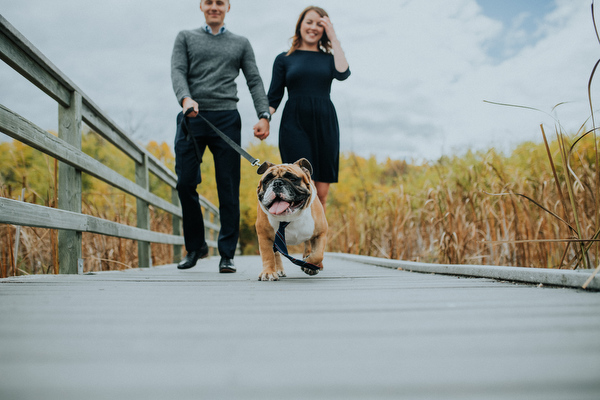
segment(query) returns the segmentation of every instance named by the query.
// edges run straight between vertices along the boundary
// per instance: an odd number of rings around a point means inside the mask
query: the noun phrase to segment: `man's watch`
[[[259,119],[263,119],[263,118],[270,122],[271,120],[271,114],[268,112],[264,112],[259,115]]]

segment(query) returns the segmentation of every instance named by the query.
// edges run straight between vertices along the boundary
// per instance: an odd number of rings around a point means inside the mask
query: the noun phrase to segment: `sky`
[[[600,56],[600,46],[594,32],[589,0],[378,0],[371,2],[348,0],[322,0],[313,3],[295,0],[231,0],[231,10],[225,21],[229,30],[250,39],[264,84],[268,90],[274,58],[289,47],[298,15],[307,5],[319,5],[328,11],[353,73],[346,81],[333,83],[331,97],[338,113],[342,151],[383,160],[388,158],[412,161],[434,161],[443,156],[493,148],[508,152],[524,141],[541,142],[540,123],[552,134],[558,122],[567,133],[575,133],[591,115],[586,89],[593,66]],[[170,82],[170,59],[174,38],[180,30],[198,28],[204,21],[196,0],[105,0],[85,3],[80,0],[0,0],[0,13],[123,129],[142,145],[154,140],[173,145],[176,115],[180,110]],[[0,61],[0,103],[47,130],[57,130],[57,104],[6,65]],[[237,78],[243,147],[259,141],[251,133],[257,117],[243,75]],[[277,145],[281,111],[272,120],[268,143]],[[591,86],[594,105],[600,104],[597,82]],[[531,107],[541,111],[489,104],[493,102]]]

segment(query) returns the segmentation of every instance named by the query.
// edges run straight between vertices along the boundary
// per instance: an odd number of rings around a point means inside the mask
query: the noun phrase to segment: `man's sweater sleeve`
[[[176,36],[171,59],[171,76],[173,88],[177,99],[180,105],[185,97],[191,97],[190,91],[187,78],[188,74],[188,67],[187,46],[184,32],[182,31]]]
[[[269,106],[262,80],[255,60],[255,56],[252,48],[248,40],[246,40],[245,50],[243,54],[241,67],[247,82],[248,87],[254,102],[254,106],[258,116],[263,113],[269,111]]]

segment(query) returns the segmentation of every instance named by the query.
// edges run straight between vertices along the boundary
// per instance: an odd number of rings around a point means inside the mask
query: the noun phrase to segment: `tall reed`
[[[553,184],[554,174],[569,170],[578,184],[573,186],[572,197],[582,229],[580,238],[593,238],[598,229],[595,225],[594,197],[598,188],[593,184],[597,171],[593,143],[579,140],[578,163],[565,167],[561,164],[553,169],[549,167],[546,148],[553,154],[558,154],[568,138],[564,134],[561,140],[546,144],[522,143],[510,156],[505,157],[492,150],[486,152],[468,153],[461,157],[444,157],[434,164],[409,165],[407,172],[395,175],[391,183],[389,167],[351,155],[343,157],[341,175],[347,177],[331,188],[331,204],[328,208],[331,231],[330,250],[392,258],[442,263],[457,263],[532,267],[573,268],[587,265],[581,263],[581,246],[561,239],[573,239],[574,229],[552,215],[562,213],[565,205],[560,202],[559,188],[566,192],[567,181],[563,178],[557,186]],[[588,266],[598,262],[598,254],[587,251]],[[361,175],[367,179],[357,179]]]

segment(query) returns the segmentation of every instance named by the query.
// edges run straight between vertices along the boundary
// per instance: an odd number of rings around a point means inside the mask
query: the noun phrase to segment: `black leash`
[[[273,252],[278,252],[287,258],[293,263],[301,267],[302,268],[306,268],[317,272],[322,269],[322,268],[314,264],[306,262],[305,260],[297,259],[290,255],[288,253],[285,236],[285,229],[290,222],[280,222],[279,228],[275,236],[273,247]]]
[[[203,116],[199,112],[197,115],[201,117],[214,132],[215,132],[228,144],[237,152],[251,163],[252,166],[260,166],[260,160],[253,157],[230,138],[222,132]],[[194,145],[198,161],[200,164],[201,158],[199,149],[194,137],[189,130],[189,126],[188,115],[195,110],[192,108],[188,108],[185,112],[183,117],[183,121],[182,130],[183,130],[187,140],[191,139]]]

